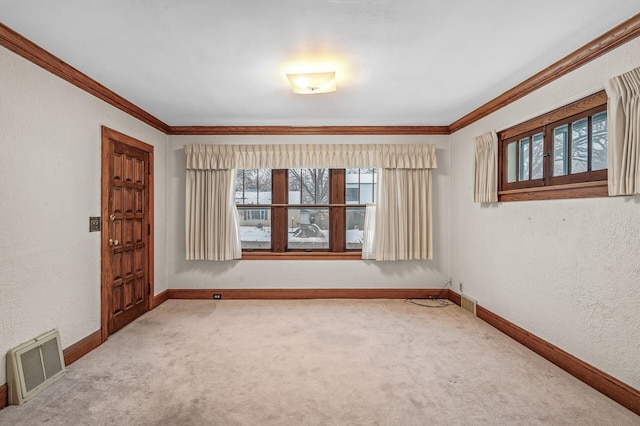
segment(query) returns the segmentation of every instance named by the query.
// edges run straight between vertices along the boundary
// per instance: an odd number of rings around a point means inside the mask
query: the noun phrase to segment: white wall
[[[5,383],[5,353],[11,348],[55,327],[60,330],[63,348],[100,329],[100,232],[88,233],[89,216],[100,216],[101,124],[153,145],[155,158],[155,292],[166,290],[166,148],[167,136],[12,53],[0,46],[0,366],[0,384]]]
[[[638,309],[640,302],[640,196],[613,198],[514,202],[486,205],[472,204],[473,137],[493,129],[499,130],[560,106],[581,95],[602,87],[605,79],[618,75],[640,65],[640,37],[451,136],[451,267],[455,290],[462,281],[464,292],[488,309],[630,385],[640,389],[640,316]]]
[[[446,283],[449,277],[449,169],[448,136],[171,136],[168,155],[168,180],[170,205],[168,212],[168,276],[172,289],[250,288],[438,288]],[[433,143],[437,145],[438,168],[433,172],[434,254],[433,259],[426,261],[380,262],[356,260],[340,261],[301,260],[285,261],[278,260],[217,262],[185,260],[185,219],[184,210],[185,188],[185,166],[184,145],[196,143],[208,144],[295,143]]]

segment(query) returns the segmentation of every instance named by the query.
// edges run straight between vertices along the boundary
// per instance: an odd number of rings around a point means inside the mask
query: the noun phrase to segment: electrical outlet
[[[216,300],[220,300],[222,298],[221,294],[213,294],[213,299]]]

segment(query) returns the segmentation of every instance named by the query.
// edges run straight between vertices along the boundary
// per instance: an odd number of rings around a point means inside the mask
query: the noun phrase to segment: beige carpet
[[[424,308],[399,300],[215,301],[190,301],[170,300],[112,336],[107,342],[68,368],[68,376],[22,406],[10,406],[0,412],[1,425],[145,425],[537,425],[640,425],[640,418],[456,306],[437,309]]]

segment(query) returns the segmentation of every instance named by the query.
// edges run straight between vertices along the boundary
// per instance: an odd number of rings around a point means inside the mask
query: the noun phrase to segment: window
[[[511,201],[531,199],[574,198],[607,195],[607,124],[606,95],[603,91],[552,112],[505,130],[499,133],[499,201]]]
[[[247,221],[266,221],[268,217],[268,209],[246,209],[242,212],[244,212],[244,220]]]
[[[263,169],[238,170],[236,178],[236,184],[235,201],[238,208],[238,216],[242,249],[267,249],[271,247],[271,221],[272,185],[271,181],[272,177],[271,170]]]
[[[329,230],[330,218],[329,195],[329,180],[330,170],[325,168],[319,169],[287,169],[288,183],[288,200],[287,215],[289,219],[287,235],[287,249],[303,249],[307,250],[318,249],[330,249]]]
[[[376,194],[376,260],[398,260],[429,259],[433,258],[432,229],[432,169],[437,168],[435,144],[274,144],[242,145],[200,144],[184,146],[186,159],[185,228],[185,253],[188,260],[277,259],[362,259],[358,238],[364,203]],[[352,164],[374,168],[386,178],[377,183],[372,170],[349,170]],[[290,169],[301,164],[307,165],[310,169]],[[346,171],[355,176],[347,185]],[[240,235],[241,227],[244,238],[244,255]],[[375,232],[371,232],[364,241],[368,243]],[[348,203],[346,197],[347,187],[351,188]],[[244,213],[248,210],[264,210],[260,212]]]
[[[340,253],[362,249],[365,203],[374,202],[377,180],[376,169],[332,169],[321,168],[317,169],[251,169],[237,170],[235,199],[239,220],[242,251],[303,252],[317,251]]]
[[[363,169],[354,168],[345,170],[345,203],[349,206],[345,207],[346,219],[346,248],[361,250],[364,236],[364,226],[366,203],[374,203],[377,181],[377,174],[375,168],[369,168]]]

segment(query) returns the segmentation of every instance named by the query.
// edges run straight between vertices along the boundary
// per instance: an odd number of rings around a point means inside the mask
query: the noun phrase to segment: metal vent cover
[[[52,330],[8,351],[7,356],[7,379],[10,404],[20,405],[56,381],[63,377],[66,373],[62,351],[60,344],[60,337],[57,330]]]
[[[467,311],[474,315],[475,317],[476,313],[476,308],[477,304],[476,300],[472,299],[465,295],[461,295],[461,305],[462,309]]]

